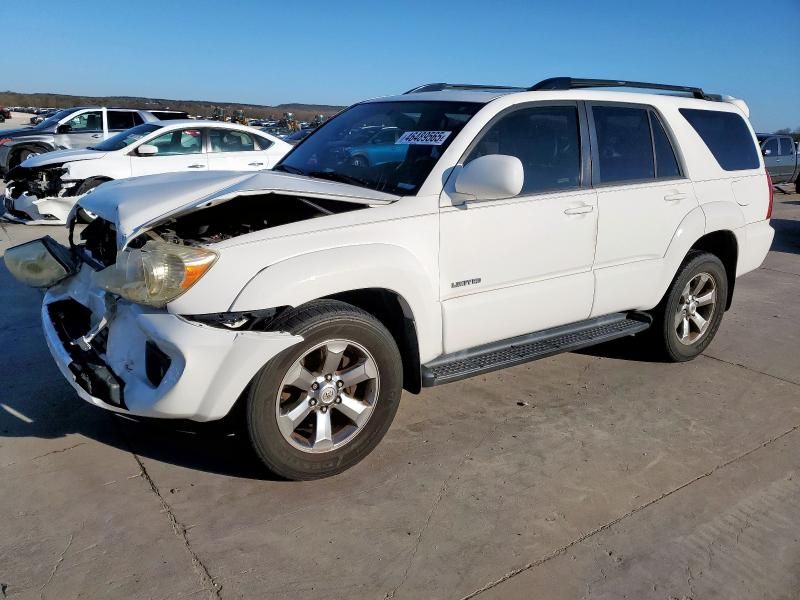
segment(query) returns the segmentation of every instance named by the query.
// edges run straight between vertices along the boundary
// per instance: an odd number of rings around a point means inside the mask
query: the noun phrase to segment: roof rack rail
[[[501,85],[462,84],[440,83],[431,83],[418,86],[403,93],[406,94],[429,92],[448,90],[470,90],[474,91],[485,90],[489,91],[494,90],[515,90],[522,91],[526,88]]]
[[[564,90],[582,88],[621,87],[661,90],[687,93],[691,94],[694,98],[719,101],[722,96],[711,94],[707,94],[699,87],[669,85],[665,84],[641,82],[622,80],[590,79],[566,77],[556,77],[543,80],[528,88],[529,91],[552,90]]]

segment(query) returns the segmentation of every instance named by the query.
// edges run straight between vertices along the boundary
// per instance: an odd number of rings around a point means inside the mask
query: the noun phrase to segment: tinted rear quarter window
[[[751,133],[742,117],[737,114],[730,112],[680,108],[680,112],[702,139],[717,161],[721,168],[727,171],[732,171],[758,168],[760,164],[756,147]]]

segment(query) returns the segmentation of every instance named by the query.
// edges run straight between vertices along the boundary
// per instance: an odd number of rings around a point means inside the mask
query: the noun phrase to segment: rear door
[[[609,103],[588,103],[592,138],[593,182],[598,192],[598,234],[594,267],[596,288],[592,317],[636,307],[650,292],[652,282],[641,274],[658,273],[657,264],[664,256],[678,227],[688,213],[698,206],[691,181],[684,175],[675,146],[663,120],[655,109],[645,105]]]
[[[271,156],[267,149],[262,149],[262,144],[272,144],[266,140],[261,143],[261,138],[244,131],[233,129],[212,128],[208,130],[208,162],[210,170],[221,170],[252,171],[269,168],[277,161]]]
[[[778,183],[782,182],[783,172],[782,165],[783,161],[780,155],[780,149],[779,142],[777,137],[769,137],[761,145],[766,168],[772,179],[773,183]]]
[[[791,137],[784,136],[779,139],[780,146],[779,157],[781,162],[779,167],[782,181],[787,182],[791,181],[793,175],[795,170],[796,158],[796,153],[794,141]]]
[[[208,170],[207,156],[203,149],[202,131],[198,128],[188,127],[169,131],[149,141],[148,144],[158,148],[158,152],[153,155],[139,155],[135,149],[131,154],[131,166],[132,176],[137,176],[172,172],[195,171],[203,171]]]

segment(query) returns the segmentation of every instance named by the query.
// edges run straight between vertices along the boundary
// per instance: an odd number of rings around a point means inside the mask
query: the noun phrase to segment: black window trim
[[[589,124],[589,131],[592,163],[591,186],[597,189],[613,187],[638,186],[645,184],[658,184],[666,182],[680,182],[689,181],[683,156],[673,134],[666,121],[658,110],[652,105],[643,103],[604,101],[584,101],[585,108]],[[653,153],[654,177],[610,182],[600,182],[599,151],[597,140],[597,135],[592,106],[611,106],[637,109],[648,111],[648,121],[650,132],[651,148]],[[665,133],[671,146],[680,172],[680,176],[662,177],[657,177],[657,160],[655,148],[655,142],[651,120],[653,115],[657,118]]]
[[[591,190],[591,163],[588,140],[589,140],[587,117],[583,101],[563,100],[539,100],[515,104],[503,109],[492,117],[481,129],[467,147],[457,162],[457,166],[463,166],[465,160],[491,128],[495,124],[501,119],[510,114],[528,108],[558,106],[569,106],[577,108],[579,127],[580,162],[579,185],[566,188],[555,188],[527,193],[523,193],[507,198],[500,199],[496,201],[521,200],[544,196],[549,196]]]

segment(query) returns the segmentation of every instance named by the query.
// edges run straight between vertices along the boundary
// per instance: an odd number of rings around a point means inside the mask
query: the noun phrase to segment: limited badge
[[[419,145],[426,145],[435,146],[442,145],[452,132],[449,131],[407,131],[400,136],[394,144]]]

